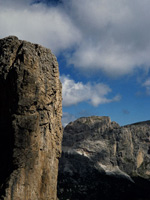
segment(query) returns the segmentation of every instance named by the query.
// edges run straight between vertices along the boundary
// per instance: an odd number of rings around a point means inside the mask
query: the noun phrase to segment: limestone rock
[[[19,40],[17,37],[11,36],[0,40],[0,199],[9,200],[56,200],[57,186],[58,158],[59,159],[61,151],[62,127],[61,123],[62,109],[62,104],[61,85],[59,78],[58,64],[56,58],[49,49],[47,49],[39,45]]]
[[[65,127],[62,146],[63,153],[60,162],[58,184],[58,197],[62,200],[68,199],[71,200],[79,200],[83,199],[90,200],[121,200],[146,200],[150,199],[150,125],[150,121],[130,125],[121,127],[115,122],[111,122],[110,117],[103,117],[91,116],[93,117],[82,118],[70,123]]]

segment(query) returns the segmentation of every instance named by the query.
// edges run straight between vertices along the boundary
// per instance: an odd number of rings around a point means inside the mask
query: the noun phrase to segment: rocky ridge
[[[39,45],[19,40],[17,37],[11,36],[0,40],[0,135],[0,186],[0,200],[57,200],[57,183],[58,161],[61,151],[62,127],[61,123],[62,109],[62,104],[61,85],[59,78],[58,64],[56,58],[49,49],[47,49]]]
[[[150,199],[150,193],[149,189],[150,185],[150,121],[138,123],[121,127],[115,122],[111,122],[110,117],[103,117],[91,116],[93,117],[82,118],[70,123],[65,127],[64,132],[62,147],[63,152],[60,160],[58,184],[58,197],[62,200],[68,199],[71,200],[78,200],[82,199],[91,200],[118,200],[122,199],[135,200],[146,200]]]

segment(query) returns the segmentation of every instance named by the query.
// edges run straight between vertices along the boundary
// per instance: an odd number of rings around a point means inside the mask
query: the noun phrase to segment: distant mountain
[[[131,125],[133,125],[150,125],[150,120],[148,120],[146,121],[139,122],[132,124]],[[129,125],[127,125],[125,126],[131,126]]]
[[[67,200],[65,199],[74,200],[150,200],[150,121],[141,122],[121,127],[115,122],[111,122],[110,117],[103,117],[91,116],[93,117],[80,118],[75,121],[70,123],[65,127],[62,146],[62,156],[60,160],[58,183],[58,196],[60,200]]]

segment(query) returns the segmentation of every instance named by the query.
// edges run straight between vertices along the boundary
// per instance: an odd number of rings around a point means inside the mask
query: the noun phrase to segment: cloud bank
[[[77,1],[71,0],[73,1],[67,1],[68,6],[69,14],[82,33],[83,38],[78,49],[74,53],[70,59],[70,63],[74,64],[77,67],[85,69],[100,69],[109,75],[113,76],[115,75],[117,76],[132,73],[135,68],[146,66],[150,67],[150,59],[149,55],[150,49],[150,20],[149,22],[150,15],[149,11],[150,7],[150,2],[146,0],[142,1],[138,0],[133,0],[132,2],[128,0],[124,1],[116,0],[115,1],[109,0],[96,0],[92,1],[88,0],[75,0]]]
[[[112,98],[107,98],[108,94],[112,91],[111,90],[107,85],[102,83],[94,84],[89,83],[85,84],[84,84],[81,82],[76,82],[68,77],[69,76],[61,76],[60,79],[62,83],[63,104],[63,106],[69,106],[77,104],[84,101],[88,102],[94,106],[98,106],[100,104],[111,103],[109,102],[119,101],[121,97],[118,95]]]
[[[53,7],[47,7],[43,4],[32,4],[31,1],[7,1],[9,0],[4,1],[0,0],[0,21],[1,37],[5,37],[9,35],[16,35],[21,39],[30,41],[34,43],[38,43],[52,49],[55,54],[76,45],[80,38],[79,30],[74,27],[74,25],[68,15],[63,11],[59,8]]]
[[[132,73],[139,68],[150,68],[150,58],[149,54],[150,50],[150,1],[146,0],[88,0],[62,0],[62,3],[57,5],[40,3],[35,3],[29,0],[25,1],[13,0],[0,0],[0,19],[1,37],[4,37],[8,35],[15,35],[22,39],[28,40],[32,42],[39,43],[51,49],[57,55],[65,53],[66,57],[68,63],[73,65],[79,69],[85,70],[100,70],[111,76],[119,76]]]

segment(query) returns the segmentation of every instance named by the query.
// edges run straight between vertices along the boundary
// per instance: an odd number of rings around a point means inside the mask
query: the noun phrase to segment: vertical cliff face
[[[91,117],[80,118],[68,124],[64,129],[62,148],[62,156],[60,160],[58,183],[58,196],[60,200],[64,200],[68,199],[75,200],[84,200],[82,199],[91,200],[134,200],[150,200],[150,126],[150,121],[143,122],[122,127],[121,127],[115,122],[111,122],[110,117],[103,117],[93,116]]]
[[[23,41],[18,40],[16,37],[8,37],[0,40],[0,199],[9,200],[55,200],[57,191],[57,182],[58,160],[61,150],[62,128],[61,122],[62,108],[61,85],[59,79],[58,65],[55,56],[47,49],[38,45]]]

